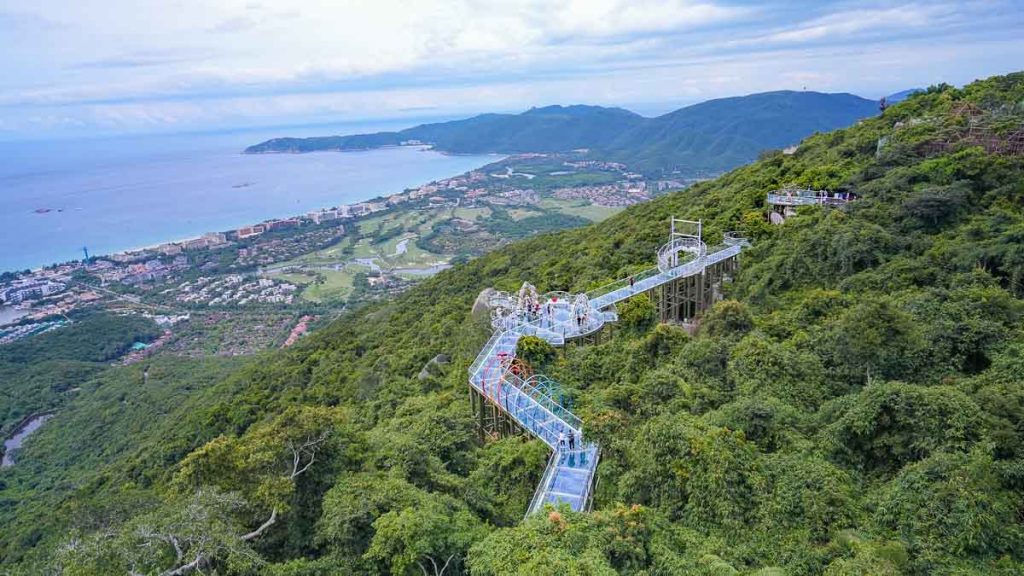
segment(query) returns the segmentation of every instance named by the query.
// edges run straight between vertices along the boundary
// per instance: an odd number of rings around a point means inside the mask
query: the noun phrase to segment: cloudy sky
[[[1024,68],[1024,0],[929,2],[734,2],[723,0],[189,0],[0,0],[0,138],[184,131],[399,118],[447,117],[484,111],[517,111],[533,105],[580,103],[622,105],[650,115],[711,98],[778,89],[852,92],[869,97],[943,81],[959,85],[977,78]]]

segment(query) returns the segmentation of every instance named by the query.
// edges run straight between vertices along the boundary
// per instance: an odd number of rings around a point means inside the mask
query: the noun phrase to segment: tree
[[[456,572],[471,544],[488,532],[483,524],[460,502],[450,497],[434,493],[425,493],[413,506],[391,511],[379,517],[373,524],[375,534],[365,558],[385,563],[393,574],[399,575],[414,572],[417,567],[424,576],[443,576],[450,571]]]
[[[822,432],[823,439],[834,457],[839,461],[859,469],[893,471],[940,450],[963,450],[979,439],[982,428],[981,410],[965,393],[951,386],[937,386],[927,387],[895,382],[891,383],[873,383],[854,396],[845,398],[836,406],[823,411],[822,417],[831,422]]]
[[[668,513],[672,519],[683,518],[693,526],[710,527],[725,525],[737,527],[747,520],[752,502],[752,478],[756,465],[756,447],[745,440],[742,433],[709,425],[700,419],[683,414],[664,414],[650,420],[639,430],[624,450],[626,466],[619,483],[619,496],[625,501],[658,507]]]
[[[654,305],[646,294],[639,294],[618,305],[618,311],[619,321],[623,326],[634,330],[641,331],[645,330],[653,324],[656,316],[656,311]]]
[[[1024,546],[1024,532],[1019,521],[1019,512],[1024,504],[1024,499],[1019,492],[1006,489],[1001,481],[999,469],[989,453],[980,446],[969,453],[937,454],[907,467],[880,492],[873,521],[887,533],[908,544],[919,572],[940,572],[947,555],[992,560],[1006,554],[1019,555]]]
[[[776,397],[791,405],[806,409],[816,408],[826,396],[824,369],[818,357],[810,351],[801,348],[788,341],[778,342],[756,332],[747,335],[733,348],[728,367],[728,377],[733,381],[738,392],[743,396],[765,395]]]
[[[753,318],[749,310],[743,303],[733,300],[723,300],[715,304],[704,316],[701,323],[701,332],[712,337],[722,337],[741,336],[753,329]]]
[[[536,336],[526,335],[519,339],[516,346],[516,356],[535,368],[539,368],[546,365],[556,357],[556,350],[545,340]]]
[[[410,507],[423,498],[424,492],[396,475],[379,472],[344,473],[325,496],[323,502],[323,512],[317,527],[316,541],[321,547],[345,557],[362,557],[369,547],[374,534],[373,525],[375,520],[389,512]]]
[[[348,417],[342,409],[302,406],[289,409],[271,421],[254,426],[242,436],[236,438],[220,436],[188,455],[182,462],[173,482],[178,489],[185,492],[211,486],[241,494],[251,504],[268,512],[260,526],[242,536],[245,541],[257,539],[277,522],[280,514],[288,510],[299,477],[307,473],[329,453],[340,454],[351,440],[343,430]]]
[[[114,530],[98,531],[83,538],[74,538],[61,548],[54,563],[59,572],[69,576],[117,573],[137,575],[182,576],[193,573],[202,573],[211,567],[219,567],[231,573],[244,573],[262,564],[262,559],[248,544],[243,532],[244,528],[237,518],[247,503],[236,494],[225,493],[215,489],[202,489],[189,496],[170,500],[156,510],[140,515]]]

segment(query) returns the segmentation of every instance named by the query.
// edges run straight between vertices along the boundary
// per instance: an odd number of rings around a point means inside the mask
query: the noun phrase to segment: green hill
[[[631,208],[599,224],[524,240],[435,276],[397,298],[354,311],[289,350],[261,356],[239,368],[195,361],[155,363],[144,386],[137,368],[114,368],[92,377],[23,450],[23,464],[0,472],[0,553],[5,569],[70,574],[189,572],[191,562],[210,573],[292,575],[367,574],[445,574],[1016,574],[1024,570],[1024,300],[1024,159],[1001,144],[1024,123],[1024,73],[977,82],[962,89],[933,88],[849,129],[811,136],[791,155],[776,153],[706,183]],[[584,290],[651,265],[670,216],[704,219],[710,241],[738,228],[755,240],[725,300],[704,316],[697,336],[654,322],[641,300],[619,309],[624,320],[605,343],[570,348],[539,368],[561,381],[588,431],[604,448],[592,514],[561,512],[521,519],[547,457],[544,447],[522,438],[478,442],[470,415],[465,371],[490,331],[469,309],[485,287],[513,290],[528,279],[542,290]],[[859,199],[845,210],[808,207],[779,227],[765,223],[765,193],[787,184],[856,192]],[[965,120],[975,113],[989,120],[989,138],[976,139]],[[440,352],[453,360],[421,380],[419,370]]]
[[[561,152],[586,148],[597,158],[625,162],[635,169],[650,173],[678,171],[689,174],[720,172],[754,160],[761,151],[790,145],[813,133],[847,126],[878,111],[874,102],[848,94],[780,91],[705,102],[654,118],[646,118],[623,109],[592,106],[553,106],[532,109],[521,114],[486,114],[463,120],[417,126],[403,131],[360,135],[304,138],[276,138],[247,148],[246,153],[291,152],[365,149],[399,144],[411,140],[433,144],[437,150],[455,153],[485,153]]]
[[[848,126],[877,112],[877,103],[849,94],[826,94],[815,92],[778,91],[740,97],[717,99],[687,107],[665,115],[643,121],[604,147],[611,156],[639,171],[676,170],[684,173],[707,172],[721,172],[752,161],[761,151],[787,147],[816,132],[824,132]]]

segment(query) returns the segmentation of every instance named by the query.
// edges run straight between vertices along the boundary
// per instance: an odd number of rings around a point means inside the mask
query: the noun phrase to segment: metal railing
[[[614,281],[591,290],[585,293],[592,302],[600,297],[625,287],[629,286],[631,277],[634,283],[639,282],[647,278],[661,274],[661,272],[656,266],[642,271],[627,278]]]
[[[595,465],[590,467],[587,480],[585,484],[586,488],[583,497],[583,502],[581,506],[584,510],[589,511],[592,504],[592,494],[594,486],[594,477],[596,474],[596,462],[598,462],[600,457],[600,446],[596,444],[593,444],[594,450],[594,456],[593,461]]]
[[[557,448],[558,435],[570,429],[568,425],[543,404],[539,402],[521,389],[506,380],[508,373],[497,377],[490,382],[485,381],[471,384],[495,405],[510,415],[524,428],[543,441],[553,449]],[[527,414],[528,410],[539,409],[547,418],[542,420],[531,414]]]
[[[692,254],[694,259],[699,259],[706,253],[706,245],[699,238],[691,237],[679,237],[673,239],[658,249],[657,256],[658,267],[663,273],[681,265],[679,258],[679,253],[682,252]]]

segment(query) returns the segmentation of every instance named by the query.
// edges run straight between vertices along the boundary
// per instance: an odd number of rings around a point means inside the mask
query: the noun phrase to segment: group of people
[[[588,312],[577,312],[576,317],[576,322],[578,330],[582,330],[584,325],[587,323],[588,316]]]

